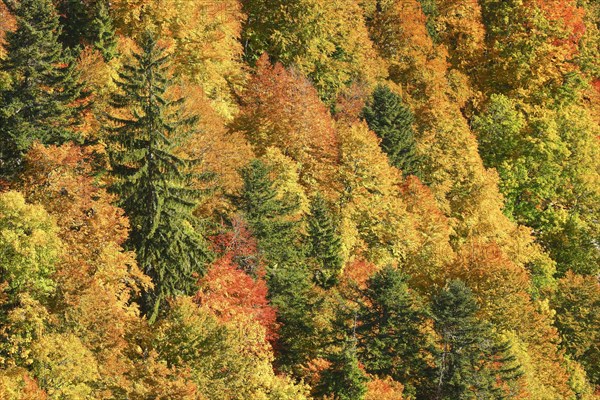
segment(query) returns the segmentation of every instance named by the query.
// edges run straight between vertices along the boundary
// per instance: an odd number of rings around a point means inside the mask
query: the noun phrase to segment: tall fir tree
[[[183,99],[171,100],[165,94],[174,81],[168,75],[168,57],[157,43],[152,34],[144,33],[139,42],[141,52],[134,55],[133,62],[124,66],[117,81],[120,92],[113,95],[111,105],[122,113],[128,113],[130,117],[110,116],[112,123],[109,152],[113,175],[116,179],[111,189],[120,196],[120,204],[129,216],[132,229],[128,243],[129,248],[136,251],[139,265],[154,281],[154,289],[145,294],[143,308],[151,322],[155,320],[166,298],[179,294],[192,294],[197,278],[195,274],[203,272],[210,255],[193,212],[202,193],[196,188],[199,177],[190,172],[196,160],[185,159],[176,155],[176,149],[192,131],[198,117],[183,117],[181,108]]]
[[[65,47],[72,49],[77,48],[84,40],[87,36],[86,32],[90,29],[89,4],[88,2],[79,0],[61,0],[57,2],[57,8],[60,15],[61,33],[59,39]]]
[[[329,288],[336,284],[339,278],[343,265],[343,260],[341,254],[341,239],[333,216],[324,197],[319,194],[312,199],[310,209],[310,215],[308,218],[308,255],[315,264],[314,271],[314,279],[317,284],[324,288]]]
[[[450,399],[505,399],[512,398],[514,393],[506,387],[521,375],[520,368],[511,354],[508,344],[499,340],[490,325],[476,316],[479,308],[471,289],[459,280],[453,280],[433,299],[432,310],[434,321],[434,328],[440,338],[439,349],[435,355],[437,367],[433,381],[434,387],[432,392],[421,398]]]
[[[360,358],[368,372],[382,377],[389,376],[404,385],[406,394],[414,395],[417,387],[428,372],[427,364],[423,355],[427,349],[427,342],[422,329],[426,320],[426,313],[417,295],[409,290],[406,275],[396,268],[391,266],[386,266],[370,278],[367,282],[367,287],[363,292],[358,315],[360,323],[356,330]]]
[[[380,84],[376,87],[370,100],[365,106],[362,112],[362,116],[366,121],[370,129],[375,132],[381,140],[381,147],[388,156],[390,164],[400,169],[404,175],[414,175],[419,176],[419,167],[421,159],[417,152],[417,147],[413,125],[414,121],[414,116],[410,109],[403,102],[402,98],[391,90],[388,86]]]
[[[299,262],[270,266],[267,275],[270,302],[277,311],[277,321],[280,325],[278,340],[274,346],[277,354],[276,365],[280,370],[294,374],[298,377],[302,377],[305,372],[303,368],[310,361],[318,357],[322,346],[320,332],[318,327],[319,311],[323,303],[311,280],[311,276],[307,268]]]
[[[51,0],[4,0],[5,4],[14,16],[17,24],[17,29],[6,33],[6,57],[0,63],[0,70],[9,76],[9,83],[0,93],[0,175],[9,175],[19,169],[23,155],[33,142],[37,140],[45,144],[60,144],[78,137],[73,128],[79,121],[84,96],[73,58],[63,48],[58,39],[61,33],[58,16]]]
[[[235,199],[238,209],[242,212],[258,242],[259,251],[267,263],[267,280],[270,302],[277,310],[277,319],[280,326],[279,337],[275,347],[277,354],[277,368],[301,376],[301,365],[316,357],[318,350],[318,332],[315,322],[319,308],[320,300],[315,292],[310,272],[306,264],[305,251],[300,239],[298,222],[293,219],[293,215],[299,208],[298,200],[294,198],[279,198],[278,188],[270,176],[270,170],[261,160],[253,160],[240,171],[243,181],[243,187],[239,196]]]

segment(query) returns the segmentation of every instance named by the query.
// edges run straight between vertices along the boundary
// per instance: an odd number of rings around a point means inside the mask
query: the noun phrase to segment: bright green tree
[[[477,316],[479,307],[471,290],[461,280],[453,280],[433,299],[432,310],[435,331],[440,335],[439,349],[436,355],[436,369],[433,381],[433,391],[428,398],[443,399],[470,399],[474,398],[497,399],[511,398],[511,392],[502,387],[520,375],[519,366],[514,364],[514,357],[510,355],[508,345],[498,340],[491,326]]]
[[[362,115],[368,124],[370,129],[376,133],[381,140],[381,147],[388,156],[391,164],[401,170],[406,175],[419,175],[419,165],[421,161],[417,151],[414,128],[413,129],[414,116],[409,108],[403,103],[402,98],[391,90],[385,85],[378,85],[374,91],[372,97],[363,110]]]
[[[204,240],[198,229],[198,222],[193,212],[202,193],[197,188],[197,176],[190,171],[196,161],[180,157],[176,153],[177,148],[192,130],[197,117],[183,118],[181,110],[182,99],[172,100],[165,95],[173,80],[167,76],[168,58],[150,34],[144,34],[139,43],[142,52],[134,55],[134,61],[124,66],[117,84],[120,91],[112,96],[111,105],[122,113],[129,113],[130,117],[110,116],[112,123],[109,154],[115,181],[111,189],[120,196],[120,205],[130,218],[132,230],[128,242],[128,247],[136,251],[139,266],[153,279],[155,289],[146,293],[143,307],[152,322],[156,318],[165,298],[178,294],[193,292],[196,273],[202,273],[210,255]]]
[[[62,244],[58,237],[58,229],[55,222],[41,206],[26,203],[22,194],[14,191],[0,193],[0,370],[12,366],[25,366],[29,364],[32,345],[39,337],[48,316],[45,306],[57,287],[53,277],[60,254]]]
[[[314,272],[314,278],[316,283],[322,287],[328,288],[337,283],[343,265],[343,261],[341,253],[341,239],[333,216],[323,196],[318,195],[311,201],[310,214],[308,218],[308,236],[309,241],[308,246],[308,256],[312,258],[316,264]]]
[[[38,299],[47,297],[56,288],[52,276],[60,251],[60,242],[57,236],[56,224],[41,206],[27,204],[23,196],[19,192],[10,191],[0,194],[0,284],[7,284],[3,291],[11,297],[16,296],[20,293],[27,292],[34,298]]]
[[[360,2],[355,0],[248,0],[242,2],[244,11],[248,17],[242,35],[246,59],[252,64],[265,52],[275,61],[279,61],[286,67],[293,66],[312,81],[320,96],[326,103],[331,104],[342,89],[353,81],[363,81],[371,84],[385,75],[383,63],[376,53],[370,40]]]
[[[275,400],[296,399],[305,399],[303,385],[294,385],[292,381],[282,376],[276,376],[271,363],[273,359],[271,346],[264,339],[264,329],[254,322],[244,318],[226,323],[221,322],[205,307],[200,306],[188,297],[181,297],[172,303],[171,312],[155,326],[148,347],[154,349],[169,366],[189,371],[191,380],[196,385],[199,398],[215,400],[224,399],[238,400],[253,399],[271,399]]]
[[[542,244],[557,263],[558,274],[562,275],[569,270],[582,274],[595,275],[600,267],[600,252],[597,245],[600,232],[597,216],[600,209],[597,199],[600,193],[599,164],[597,141],[598,129],[587,111],[579,107],[564,107],[558,111],[538,107],[530,108],[523,103],[503,95],[492,95],[484,112],[474,118],[473,125],[478,135],[480,151],[486,166],[497,170],[501,178],[500,188],[505,198],[505,213],[518,222],[533,228],[538,241]]]
[[[0,93],[0,173],[6,175],[20,167],[24,153],[35,140],[48,144],[59,144],[78,137],[72,128],[78,123],[81,109],[82,92],[73,60],[58,41],[60,30],[58,16],[51,0],[4,0],[5,4],[15,17],[18,29],[6,33],[6,56],[0,63],[0,71],[8,74],[10,82]]]
[[[562,339],[561,344],[573,358],[582,364],[591,382],[596,385],[600,384],[600,285],[596,277],[576,275],[570,271],[558,283],[558,287],[552,299],[552,306],[557,311],[555,324],[559,330]]]

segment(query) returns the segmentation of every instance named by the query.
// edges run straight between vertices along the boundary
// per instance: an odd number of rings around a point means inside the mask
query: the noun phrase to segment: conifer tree
[[[89,4],[87,1],[75,0],[61,0],[56,4],[60,15],[60,21],[62,28],[60,38],[59,38],[65,47],[72,49],[76,48],[87,38],[91,20],[89,16]]]
[[[60,39],[65,46],[76,51],[84,44],[89,44],[101,52],[106,61],[109,61],[116,56],[116,45],[115,30],[112,19],[109,13],[108,2],[105,0],[88,1],[74,0],[64,0],[60,2],[58,7],[61,14],[62,33]]]
[[[366,383],[368,379],[365,374],[359,367],[357,356],[356,347],[354,341],[348,339],[340,353],[332,355],[329,360],[331,364],[328,369],[322,372],[320,381],[316,389],[317,395],[333,395],[333,398],[339,400],[358,400],[363,399],[367,391]]]
[[[96,12],[94,17],[91,22],[91,40],[94,46],[94,48],[101,52],[105,61],[111,61],[117,54],[117,43],[115,33],[115,29],[107,5],[104,1],[98,1],[96,5]]]
[[[60,30],[58,16],[51,0],[3,0],[17,21],[17,29],[13,32],[6,32],[6,58],[0,62],[0,70],[8,75],[10,82],[0,93],[0,174],[7,175],[9,171],[13,172],[21,166],[23,153],[28,149],[32,142],[37,140],[45,144],[59,144],[77,137],[72,128],[76,125],[81,108],[82,92],[73,60],[58,41]]]
[[[248,222],[250,228],[258,242],[259,251],[267,262],[267,280],[270,301],[277,311],[277,320],[280,325],[279,338],[275,347],[278,353],[277,364],[280,369],[300,375],[298,367],[316,357],[317,351],[318,334],[315,321],[319,306],[319,300],[315,293],[309,269],[307,268],[304,248],[299,239],[298,224],[290,217],[298,208],[298,200],[294,198],[278,198],[277,187],[269,175],[270,169],[261,160],[254,160],[240,171],[243,181],[243,187],[239,196],[235,199],[238,207]]]
[[[317,195],[311,202],[310,215],[308,219],[309,249],[309,256],[313,259],[316,264],[314,275],[315,282],[323,288],[328,288],[336,284],[343,265],[343,260],[341,254],[341,238],[337,232],[337,228],[325,199],[321,195]]]
[[[192,293],[196,281],[195,274],[202,273],[210,256],[202,236],[197,229],[198,222],[192,214],[201,195],[199,190],[194,188],[196,176],[190,172],[195,160],[184,159],[175,153],[176,148],[186,136],[190,134],[197,117],[184,118],[180,112],[183,99],[171,100],[164,94],[173,82],[168,76],[168,58],[150,33],[145,33],[140,40],[141,53],[134,55],[134,62],[126,65],[120,73],[117,83],[120,92],[113,95],[111,103],[114,108],[130,113],[130,117],[111,116],[110,157],[112,172],[116,180],[111,189],[120,196],[120,204],[130,218],[132,229],[128,245],[137,252],[138,263],[145,273],[153,279],[155,289],[145,294],[143,307],[151,322],[155,320],[165,298],[178,294]]]
[[[398,269],[390,266],[386,266],[367,281],[367,288],[363,291],[364,301],[360,305],[359,314],[360,324],[356,329],[359,345],[359,354],[368,372],[382,377],[388,376],[404,385],[406,393],[413,394],[419,380],[426,373],[426,363],[422,355],[427,346],[421,327],[425,321],[425,312],[414,294],[409,291],[406,276]]]
[[[309,271],[305,266],[299,263],[287,263],[289,264],[275,265],[270,267],[267,274],[270,302],[277,311],[277,321],[280,325],[278,341],[275,346],[277,353],[276,364],[280,370],[302,376],[302,366],[311,360],[317,357],[322,346],[320,333],[317,326],[317,320],[321,304],[321,300],[314,288]]]
[[[520,376],[520,368],[515,363],[514,356],[509,355],[509,346],[497,339],[490,325],[478,318],[478,305],[472,292],[461,280],[452,280],[433,300],[432,310],[436,331],[440,336],[440,349],[436,355],[437,365],[434,381],[435,388],[428,398],[443,399],[468,399],[472,398],[499,399],[511,398],[511,392],[502,387]]]
[[[240,171],[243,181],[243,187],[241,193],[235,200],[238,209],[242,211],[251,229],[259,244],[259,249],[270,263],[289,263],[299,259],[301,251],[299,249],[297,223],[291,219],[291,215],[299,208],[298,199],[278,198],[277,190],[269,175],[270,169],[261,160],[254,160]]]
[[[371,130],[375,132],[381,140],[381,147],[388,156],[390,164],[400,169],[404,175],[419,175],[419,165],[421,161],[416,148],[415,133],[413,128],[414,116],[409,108],[403,103],[402,98],[393,92],[386,85],[378,85],[373,93],[372,99],[368,102],[363,110],[362,115]]]

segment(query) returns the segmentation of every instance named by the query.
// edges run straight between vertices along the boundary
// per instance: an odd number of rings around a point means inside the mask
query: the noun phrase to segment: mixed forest
[[[447,400],[476,399],[593,400],[600,396],[600,0],[1,0],[0,5],[0,398],[10,400],[48,399],[217,400]]]

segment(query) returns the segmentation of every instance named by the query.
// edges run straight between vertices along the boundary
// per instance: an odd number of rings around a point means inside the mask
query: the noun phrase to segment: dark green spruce
[[[98,1],[96,8],[94,17],[91,22],[91,43],[93,43],[94,48],[100,51],[106,61],[110,61],[117,56],[117,43],[114,25],[111,17],[109,13],[108,5],[103,1]]]
[[[280,370],[300,375],[300,366],[316,357],[318,350],[319,337],[315,322],[319,307],[319,299],[315,292],[311,272],[307,264],[304,247],[300,239],[300,223],[292,218],[300,206],[296,198],[279,198],[278,188],[270,176],[270,169],[261,160],[253,160],[240,171],[243,181],[243,188],[235,200],[237,207],[241,211],[258,243],[259,251],[267,264],[267,280],[270,302],[277,310],[277,317],[280,324],[279,337],[275,347],[277,354],[277,366]]]
[[[206,243],[199,231],[198,222],[193,213],[202,194],[200,190],[194,188],[200,178],[191,173],[195,161],[182,158],[176,155],[176,149],[193,131],[197,118],[184,118],[180,112],[183,99],[171,100],[164,94],[173,83],[168,76],[168,58],[150,34],[144,34],[139,43],[142,52],[134,55],[133,63],[125,65],[120,73],[117,85],[120,91],[112,96],[111,105],[121,113],[109,117],[113,125],[110,131],[110,141],[109,152],[113,175],[117,179],[111,189],[120,197],[120,204],[130,218],[131,232],[128,247],[136,252],[139,265],[153,280],[154,289],[145,294],[142,307],[150,321],[154,321],[168,297],[180,294],[191,294],[194,290],[197,273],[203,273],[210,256]]]
[[[428,367],[423,355],[428,346],[422,330],[426,318],[426,314],[422,302],[415,293],[409,290],[406,275],[396,268],[391,266],[385,266],[367,281],[367,288],[362,292],[358,317],[360,323],[356,329],[360,359],[369,373],[382,377],[389,376],[404,385],[406,394],[414,397],[416,388],[427,374]]]
[[[499,382],[510,387],[510,383],[520,376],[520,369],[513,356],[509,354],[510,350],[509,345],[500,341],[490,325],[477,315],[478,305],[472,292],[461,280],[453,280],[433,299],[432,312],[434,319],[434,328],[441,339],[439,349],[435,355],[437,366],[433,381],[433,392],[421,398],[444,400],[457,399],[510,399],[513,393],[500,387]]]
[[[315,264],[314,269],[314,278],[316,283],[324,288],[329,288],[335,285],[338,281],[343,265],[343,261],[341,255],[341,238],[338,232],[334,218],[326,201],[321,195],[317,195],[311,200],[310,214],[308,218],[308,255]]]
[[[364,372],[360,369],[354,340],[347,340],[342,349],[339,353],[329,356],[330,366],[321,373],[321,379],[315,390],[316,396],[333,396],[334,399],[341,400],[362,400],[367,390],[366,383],[369,379]]]
[[[57,13],[51,0],[3,0],[16,19],[17,30],[6,33],[6,58],[0,62],[0,70],[8,76],[9,82],[0,92],[0,175],[9,176],[18,171],[22,163],[23,155],[35,140],[45,144],[59,144],[79,138],[73,128],[80,122],[83,100],[82,88],[73,58],[63,48],[58,39],[61,32]]]
[[[242,213],[259,245],[260,252],[270,263],[275,264],[291,263],[298,259],[301,255],[299,240],[299,223],[293,220],[292,216],[299,208],[298,198],[279,198],[276,187],[270,176],[270,169],[261,160],[253,160],[240,171],[243,182],[243,187],[241,193],[235,200],[237,207]]]
[[[378,85],[374,91],[372,97],[363,110],[362,115],[371,130],[375,132],[381,140],[381,147],[388,156],[390,164],[401,170],[404,175],[419,175],[421,159],[417,152],[417,147],[413,125],[414,121],[414,116],[411,111],[403,102],[401,97],[393,92],[386,85]]]
[[[107,0],[98,0],[89,2],[78,0],[61,0],[58,7],[61,15],[60,21],[63,27],[60,39],[65,46],[76,51],[84,45],[91,45],[101,53],[106,61],[109,61],[117,55],[117,43],[112,19],[109,13],[109,4]]]

